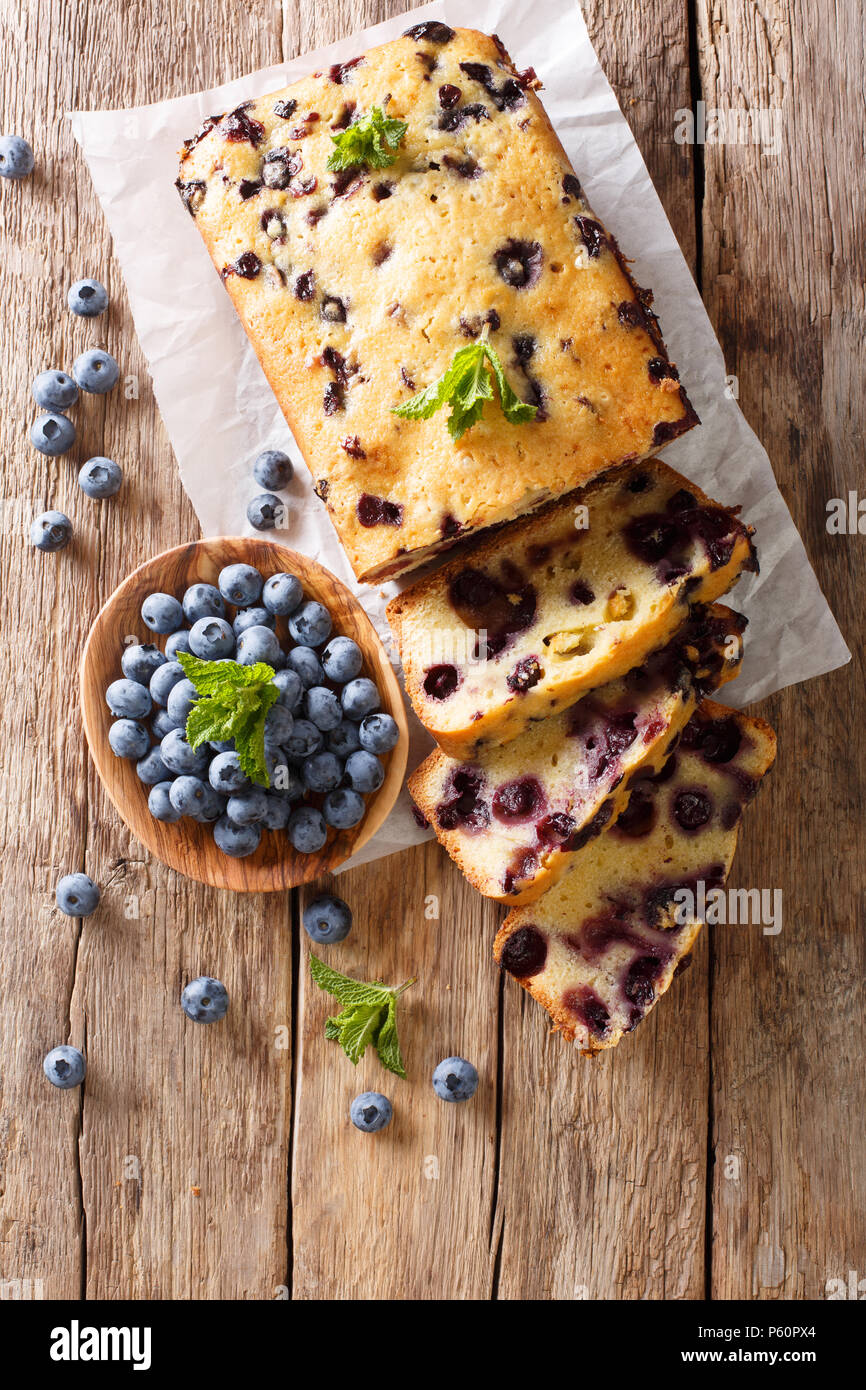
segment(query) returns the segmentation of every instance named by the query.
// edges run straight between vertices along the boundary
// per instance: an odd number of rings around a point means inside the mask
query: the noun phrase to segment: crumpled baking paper
[[[186,489],[206,536],[250,533],[245,504],[258,489],[251,478],[251,461],[264,447],[286,448],[296,463],[288,526],[274,537],[321,561],[357,594],[397,664],[383,610],[398,585],[358,586],[269,387],[193,223],[173,188],[179,146],[205,118],[398,36],[411,24],[429,18],[500,34],[518,67],[533,66],[544,83],[543,102],[594,208],[631,258],[637,283],[652,286],[665,340],[703,424],[663,450],[667,461],[725,504],[741,503],[744,518],[756,528],[762,574],[741,579],[734,602],[750,619],[743,672],[724,698],[739,707],[851,659],[772,474],[769,458],[727,389],[725,363],[705,310],[630,131],[596,57],[579,6],[566,0],[438,0],[312,53],[202,92],[132,110],[75,112],[70,118],[109,224],[139,338]],[[344,868],[400,850],[429,836],[416,825],[405,790],[384,827]],[[410,711],[412,769],[432,744]]]

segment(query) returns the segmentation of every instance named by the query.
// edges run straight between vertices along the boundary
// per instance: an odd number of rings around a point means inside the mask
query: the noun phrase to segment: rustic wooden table
[[[240,897],[201,887],[160,866],[130,837],[102,793],[82,740],[75,675],[82,642],[104,596],[143,558],[199,534],[150,390],[108,234],[62,113],[74,107],[136,105],[211,85],[311,48],[400,9],[400,0],[180,0],[62,6],[25,0],[2,17],[2,126],[33,138],[38,170],[25,184],[0,187],[3,514],[2,893],[0,1109],[0,1281],[33,1280],[46,1298],[823,1298],[828,1278],[866,1277],[863,1022],[864,702],[860,682],[865,539],[827,535],[824,506],[863,480],[864,183],[854,144],[861,129],[864,52],[860,7],[731,0],[588,0],[590,31],[701,286],[747,416],[763,440],[856,660],[850,668],[775,696],[762,710],[781,733],[778,767],[745,824],[734,882],[783,888],[785,919],[778,937],[745,927],[704,931],[694,967],[632,1039],[590,1064],[549,1033],[541,1010],[494,969],[489,948],[500,912],[473,892],[434,844],[340,879],[357,919],[339,964],[362,977],[421,978],[403,1002],[409,1073],[391,1130],[372,1143],[348,1126],[349,1097],[383,1081],[374,1056],[353,1070],[321,1033],[330,1001],[309,985],[298,896]],[[75,487],[73,465],[36,456],[28,443],[31,378],[48,364],[67,365],[90,336],[62,307],[67,283],[86,272],[103,278],[112,295],[105,344],[140,382],[139,399],[89,397],[76,460],[103,452],[123,463],[128,482],[117,504],[91,505]],[[712,106],[780,107],[782,150],[675,144],[674,113],[700,97]],[[203,970],[226,980],[233,1002],[227,1023],[212,1029],[190,1026],[178,1006],[182,982]],[[428,1085],[433,1064],[451,1051],[473,1058],[483,1079],[473,1105],[443,1107]],[[88,1050],[85,1094],[53,1092],[40,1072],[44,1051],[66,1039]],[[105,885],[99,913],[78,924],[53,907],[56,878],[79,868]],[[71,513],[76,545],[56,558],[38,556],[24,539],[31,516],[49,505]]]

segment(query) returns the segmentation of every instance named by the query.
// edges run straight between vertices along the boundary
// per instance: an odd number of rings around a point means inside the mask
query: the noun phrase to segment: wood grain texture
[[[845,4],[822,17],[782,0],[762,10],[740,0],[723,4],[699,4],[701,83],[708,107],[776,108],[782,145],[777,155],[748,144],[705,147],[704,294],[747,417],[768,448],[782,489],[854,657],[853,665],[775,696],[762,710],[780,731],[780,757],[746,833],[734,873],[737,884],[782,889],[784,916],[781,933],[764,936],[759,928],[716,928],[712,986],[713,1230],[710,1291],[717,1298],[801,1299],[826,1297],[827,1281],[866,1273],[865,1168],[861,1118],[866,1106],[866,1072],[863,1067],[864,939],[862,926],[866,755],[863,739],[864,537],[827,534],[826,501],[864,488],[862,363],[866,320],[863,155],[847,132],[861,130],[864,63],[862,12]]]
[[[3,950],[0,960],[0,1280],[38,1280],[45,1296],[216,1298],[540,1298],[821,1297],[826,1278],[866,1273],[864,1156],[852,1125],[863,1107],[861,878],[864,776],[860,689],[846,670],[780,695],[761,709],[780,730],[780,763],[744,825],[734,882],[784,888],[785,926],[777,938],[746,928],[702,932],[694,964],[639,1030],[611,1055],[586,1063],[548,1031],[543,1013],[493,966],[490,948],[501,910],[479,898],[433,843],[326,881],[353,904],[357,927],[333,963],[357,976],[420,980],[401,1000],[408,1081],[385,1074],[372,1054],[354,1070],[321,1031],[333,1002],[310,985],[298,915],[313,892],[230,895],[181,878],[140,848],[112,809],[88,760],[76,706],[75,673],[86,634],[104,599],[138,562],[199,535],[154,404],[102,217],[61,113],[76,106],[128,106],[194,90],[304,51],[403,8],[402,0],[267,0],[60,6],[56,0],[25,0],[0,16],[3,128],[34,136],[38,171],[20,186],[0,182],[0,435],[5,477],[0,548],[4,699],[0,713]],[[862,539],[826,536],[824,502],[860,485],[864,410],[857,366],[863,337],[862,182],[847,132],[858,130],[864,70],[862,24],[854,6],[835,10],[832,34],[782,0],[761,11],[742,0],[591,1],[589,27],[690,262],[702,248],[703,289],[749,418],[770,448],[779,479],[852,647],[862,638]],[[137,382],[75,407],[80,441],[68,459],[46,461],[26,441],[32,376],[104,344]],[[699,94],[715,105],[782,104],[784,151],[774,163],[748,147],[695,149],[673,143],[674,112]],[[218,1028],[193,1028],[178,1007],[183,983],[205,971],[226,981],[233,1008]],[[452,1051],[472,1057],[483,1079],[471,1106],[443,1106],[428,1084],[434,1063]],[[85,1092],[55,1093],[41,1075],[41,1056],[62,1040],[87,1048]],[[104,885],[99,912],[78,923],[52,906],[56,878],[80,868]],[[25,537],[31,516],[50,505],[69,513],[77,530],[73,547],[55,557],[33,554]],[[93,504],[75,486],[76,465],[97,452],[116,458],[127,474],[122,495]],[[107,318],[88,324],[66,314],[65,287],[83,272],[101,277],[113,297]],[[367,1086],[394,1097],[394,1125],[371,1139],[350,1128],[348,1102]]]
[[[81,664],[80,683],[84,728],[90,751],[108,796],[136,839],[165,864],[189,878],[235,892],[269,892],[287,889],[337,869],[381,828],[394,805],[404,780],[408,747],[408,727],[400,685],[375,629],[357,599],[335,576],[308,557],[262,538],[209,538],[175,548],[145,562],[122,582],[100,610],[86,641]],[[354,639],[364,656],[363,674],[373,679],[382,695],[382,708],[393,717],[401,734],[397,746],[383,758],[386,776],[378,792],[367,801],[365,818],[352,831],[330,832],[324,848],[315,856],[296,853],[284,831],[264,833],[256,852],[242,859],[229,859],[215,845],[212,826],[192,824],[187,818],[175,825],[156,822],[149,812],[146,789],[139,780],[133,762],[114,757],[107,741],[112,719],[104,698],[108,685],[121,674],[119,661],[125,644],[142,630],[140,610],[144,596],[155,591],[181,596],[190,585],[201,582],[216,585],[221,568],[234,563],[252,564],[265,577],[287,571],[301,580],[305,598],[321,603],[333,617],[333,632]],[[283,645],[290,641],[285,619],[278,619],[275,630]],[[164,648],[157,635],[145,633],[147,640]]]

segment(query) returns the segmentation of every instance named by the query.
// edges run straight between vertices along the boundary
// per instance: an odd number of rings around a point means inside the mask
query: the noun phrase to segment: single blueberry
[[[220,851],[231,857],[240,858],[250,855],[258,848],[261,837],[261,828],[257,825],[239,826],[233,823],[227,815],[223,815],[214,825],[214,840]]]
[[[67,1045],[61,1045],[51,1050],[43,1060],[43,1072],[52,1085],[61,1089],[73,1089],[82,1083],[86,1074],[86,1063],[83,1054],[77,1049]]]
[[[106,351],[99,349],[91,349],[78,356],[73,365],[72,374],[80,389],[92,394],[105,394],[114,387],[119,377],[119,367],[115,359]]]
[[[205,746],[193,751],[187,740],[183,728],[177,727],[166,734],[159,746],[159,754],[166,768],[175,775],[192,775],[203,778],[209,769],[210,752]]]
[[[276,703],[267,713],[265,723],[265,740],[278,745],[283,745],[293,732],[294,722],[293,716],[286,706]]]
[[[72,377],[58,369],[47,369],[38,374],[32,385],[32,393],[38,405],[45,410],[56,412],[64,412],[76,403],[79,393],[78,388]]]
[[[289,802],[296,801],[302,798],[305,793],[304,785],[299,771],[295,767],[287,765],[283,759],[271,780],[271,791]]]
[[[271,629],[263,626],[252,626],[242,633],[237,642],[236,661],[243,665],[253,665],[258,662],[264,662],[276,671],[285,664],[285,656],[277,636]]]
[[[268,450],[259,454],[254,462],[252,471],[256,482],[262,487],[271,492],[280,490],[286,487],[293,477],[293,465],[288,455],[279,450]]]
[[[152,702],[148,689],[140,683],[123,677],[111,683],[105,693],[106,702],[112,714],[118,718],[143,719],[151,712]]]
[[[224,619],[216,617],[205,617],[196,621],[190,630],[189,643],[192,654],[204,660],[215,661],[231,656],[235,647],[235,638],[230,624]]]
[[[462,1102],[468,1100],[475,1094],[479,1080],[477,1070],[471,1063],[459,1057],[448,1057],[438,1064],[432,1075],[433,1088],[439,1098],[449,1102]]]
[[[345,759],[353,752],[357,751],[361,747],[357,723],[342,718],[339,725],[329,732],[327,743],[328,748],[339,756]]]
[[[181,1000],[183,1010],[191,1020],[200,1023],[212,1023],[220,1020],[226,1015],[229,1004],[229,997],[225,986],[219,981],[211,977],[202,976],[190,981],[183,990]]]
[[[355,791],[365,795],[376,792],[381,786],[384,780],[384,770],[378,758],[368,751],[362,749],[351,754],[345,763],[345,773],[351,786]]]
[[[172,689],[181,681],[185,679],[184,669],[178,661],[164,661],[157,666],[150,677],[149,688],[152,700],[156,706],[165,707]]]
[[[322,812],[326,823],[338,830],[348,830],[360,823],[367,809],[363,798],[355,791],[349,788],[339,788],[328,793],[323,799]]]
[[[0,177],[8,179],[21,179],[29,175],[34,168],[35,160],[31,146],[24,138],[17,135],[5,135],[0,137]]]
[[[78,483],[87,496],[95,500],[103,500],[115,495],[122,485],[123,475],[119,466],[112,460],[98,455],[84,463],[78,474]]]
[[[323,684],[325,677],[324,669],[311,647],[299,646],[290,650],[286,658],[287,665],[299,678],[304,689],[317,685]]]
[[[262,607],[251,607],[238,612],[233,620],[232,629],[236,638],[250,627],[259,626],[269,627],[273,630],[275,626],[275,617]]]
[[[223,568],[218,575],[218,588],[224,599],[238,607],[248,607],[256,603],[261,595],[263,583],[262,576],[254,567],[241,563],[234,563]]]
[[[142,604],[141,611],[142,620],[150,630],[160,634],[169,634],[179,627],[183,620],[184,614],[180,603],[174,596],[165,593],[157,592],[147,596]],[[168,653],[170,660],[175,653]]]
[[[320,750],[324,741],[322,732],[308,720],[300,718],[295,719],[292,734],[286,739],[285,750],[289,757],[300,759],[306,759],[312,756]]]
[[[199,811],[205,803],[206,795],[206,784],[198,777],[186,774],[179,776],[172,782],[171,789],[169,794],[171,803],[182,816],[196,817]]]
[[[194,704],[199,697],[196,687],[190,680],[185,677],[174,684],[168,695],[166,702],[166,709],[169,716],[176,726],[185,728],[186,722]]]
[[[311,806],[302,806],[293,812],[288,822],[287,831],[290,841],[297,852],[303,854],[317,853],[324,845],[327,838],[327,828],[320,812]]]
[[[204,787],[204,796],[198,803],[197,809],[193,814],[193,819],[200,823],[209,824],[215,823],[225,815],[226,811],[227,798],[215,791],[206,781]]]
[[[286,707],[292,714],[299,706],[303,697],[304,688],[300,677],[296,671],[289,666],[276,673],[273,682],[280,692],[276,705]],[[309,649],[299,649],[298,650],[309,651]]]
[[[72,313],[81,317],[94,318],[102,314],[108,306],[108,294],[104,287],[99,281],[92,278],[85,278],[74,283],[70,288],[67,295],[68,306]]]
[[[159,708],[153,714],[151,720],[151,730],[154,737],[160,742],[165,736],[165,735],[174,729],[181,727],[174,721],[170,717],[164,708]]]
[[[51,553],[61,550],[69,543],[72,535],[72,526],[68,517],[58,511],[48,511],[35,518],[31,526],[30,533],[31,543],[42,552]]]
[[[284,572],[280,572],[269,577],[264,585],[262,593],[262,602],[269,613],[278,616],[287,616],[297,609],[303,598],[303,590],[300,580],[294,575]]]
[[[260,785],[250,785],[249,787],[230,795],[226,809],[226,813],[229,819],[237,826],[248,826],[261,823],[264,818],[267,807],[266,791]]]
[[[323,894],[313,900],[304,908],[302,917],[304,928],[311,939],[318,944],[332,944],[340,942],[348,936],[352,926],[353,916],[351,909],[345,901],[333,895]]]
[[[369,678],[361,677],[349,682],[343,689],[340,697],[343,710],[347,718],[362,721],[366,715],[378,709],[381,701],[377,687]]]
[[[137,776],[142,783],[148,786],[154,786],[172,778],[172,772],[162,759],[160,746],[154,746],[137,762],[136,767]]]
[[[56,457],[64,454],[72,448],[76,440],[76,430],[72,421],[60,412],[49,412],[38,417],[31,427],[30,438],[33,445],[39,452],[51,457]]]
[[[188,587],[184,594],[182,605],[182,614],[190,625],[204,617],[225,617],[225,603],[218,589],[211,584],[199,582]]]
[[[152,786],[148,798],[148,805],[151,815],[156,819],[165,823],[174,823],[181,818],[181,814],[172,804],[170,798],[170,789],[173,784],[171,780],[163,780]]]
[[[121,718],[111,724],[108,734],[108,740],[113,753],[119,757],[138,760],[144,757],[150,747],[150,736],[145,726],[136,720]]]
[[[291,811],[291,804],[288,798],[279,793],[269,792],[266,796],[266,808],[262,820],[262,825],[269,830],[282,830],[286,828]]]
[[[185,629],[178,629],[170,634],[167,639],[165,646],[165,653],[168,660],[172,662],[180,651],[189,652],[189,630]]]
[[[304,761],[301,770],[305,785],[311,792],[322,793],[329,792],[337,788],[343,776],[343,763],[333,752],[324,751],[315,754]]]
[[[218,754],[210,763],[208,774],[210,784],[214,790],[220,793],[229,794],[242,791],[250,786],[249,780],[241,767],[237,751],[226,751]]]
[[[142,685],[149,686],[151,679],[158,669],[167,664],[164,654],[154,645],[149,643],[143,644],[134,643],[124,649],[121,659],[121,668],[125,677]],[[164,700],[158,703],[164,704]]]
[[[314,648],[323,644],[330,635],[332,624],[331,616],[323,605],[314,600],[308,600],[290,617],[288,626],[292,636],[299,645]]]
[[[342,709],[338,696],[325,686],[312,686],[305,694],[303,703],[304,715],[323,732],[328,732],[337,728],[343,720]]]
[[[97,908],[101,896],[99,888],[87,874],[77,872],[61,878],[56,886],[55,894],[57,907],[66,915],[78,918],[90,916]]]
[[[287,520],[287,507],[273,492],[265,492],[252,500],[247,506],[247,519],[254,529],[261,531],[285,527]]]
[[[363,664],[363,656],[356,642],[346,636],[338,635],[329,641],[322,654],[321,661],[328,679],[337,684],[345,684],[359,675]]]
[[[392,1103],[383,1094],[369,1091],[360,1094],[351,1102],[350,1117],[352,1124],[359,1130],[365,1133],[372,1133],[382,1130],[390,1123],[393,1113]]]
[[[210,740],[209,745],[214,754],[234,751],[234,740]]]
[[[374,713],[365,717],[359,727],[359,737],[361,746],[369,752],[379,755],[386,754],[394,748],[399,740],[399,729],[395,720],[387,713]]]

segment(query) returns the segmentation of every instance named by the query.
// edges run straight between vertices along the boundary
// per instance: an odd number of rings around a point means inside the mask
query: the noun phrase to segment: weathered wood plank
[[[708,1056],[707,1019],[707,945],[701,941],[692,970],[674,987],[649,1020],[614,1052],[589,1063],[548,1030],[547,1017],[509,980],[504,985],[503,1111],[497,1221],[501,1252],[497,1294],[502,1298],[691,1298],[703,1296]],[[686,7],[675,0],[655,0],[649,7],[595,2],[584,7],[593,42],[638,141],[685,254],[693,261],[695,245],[695,190],[692,151],[673,142],[674,110],[689,105],[689,64]]]
[[[764,711],[780,733],[778,765],[747,825],[733,880],[744,887],[782,888],[785,920],[780,934],[764,936],[760,927],[717,928],[712,993],[714,1152],[712,1292],[716,1298],[824,1298],[828,1280],[866,1271],[866,1165],[859,1122],[866,1100],[862,1053],[864,950],[861,916],[866,834],[862,814],[866,768],[863,689],[853,666],[775,697]],[[862,343],[865,336],[862,153],[851,133],[861,130],[864,57],[862,14],[855,6],[839,6],[827,24],[785,0],[762,10],[742,0],[698,6],[702,88],[708,107],[778,108],[781,149],[775,156],[751,145],[705,147],[704,296],[739,386],[741,406],[771,453],[778,479],[851,648],[863,651],[864,539],[826,534],[826,500],[863,487]]]

